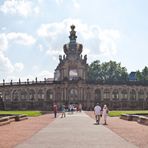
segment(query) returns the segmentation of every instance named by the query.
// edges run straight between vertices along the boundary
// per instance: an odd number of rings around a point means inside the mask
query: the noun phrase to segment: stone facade
[[[76,104],[81,103],[84,109],[88,110],[92,110],[95,104],[98,102],[102,105],[107,104],[110,109],[148,109],[148,85],[131,83],[129,84],[120,84],[92,83],[87,81],[87,71],[88,67],[86,54],[83,58],[82,53],[83,48],[82,44],[76,43],[76,38],[77,38],[74,25],[72,24],[69,39],[70,37],[70,42],[63,47],[65,55],[59,57],[59,63],[55,71],[54,76],[54,80],[52,80],[36,81],[30,82],[29,80],[26,82],[20,82],[12,83],[14,82],[7,83],[3,82],[0,86],[0,110],[52,110],[52,105],[56,102],[59,106],[64,103],[65,104],[73,103]]]

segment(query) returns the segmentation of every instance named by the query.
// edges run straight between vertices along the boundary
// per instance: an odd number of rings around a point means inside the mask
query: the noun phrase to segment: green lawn
[[[135,111],[131,110],[127,111],[128,110],[119,110],[115,111],[109,111],[109,116],[113,117],[116,116],[120,116],[122,114],[148,114],[148,110],[133,110]],[[27,114],[25,115],[33,117],[42,115],[42,112],[40,111],[0,111],[0,114]]]
[[[36,116],[40,116],[42,114],[41,111],[0,111],[0,114],[24,114],[28,116],[35,117]]]
[[[111,111],[109,112],[109,116],[113,117],[116,116],[120,116],[122,114],[147,114],[148,116],[148,110],[133,110],[135,111],[131,110],[127,111],[128,110],[119,110],[115,111]]]

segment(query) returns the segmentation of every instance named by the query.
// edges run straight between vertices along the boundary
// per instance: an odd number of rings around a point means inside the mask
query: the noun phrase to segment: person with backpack
[[[66,112],[65,105],[63,103],[61,109],[62,113],[61,118],[66,117],[66,115],[65,110]]]
[[[96,120],[96,123],[99,124],[100,120],[101,110],[101,106],[100,108],[99,104],[98,102],[94,108],[94,112]]]

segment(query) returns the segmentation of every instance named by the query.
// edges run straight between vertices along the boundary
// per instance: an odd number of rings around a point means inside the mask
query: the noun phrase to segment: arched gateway
[[[44,79],[44,81],[37,81],[37,77],[33,82],[28,81],[26,82],[21,82],[21,81],[13,83],[12,81],[9,83],[5,83],[5,80],[0,86],[0,109],[6,109],[4,110],[15,109],[30,109],[51,110],[53,103],[55,102],[59,105],[63,104],[76,103],[81,103],[84,109],[92,109],[97,102],[101,104],[101,105],[106,104],[108,105],[110,109],[148,109],[148,84],[137,84],[133,83],[127,84],[118,84],[96,83],[92,83],[87,81],[87,74],[88,68],[87,59],[87,55],[82,55],[83,48],[82,44],[76,42],[77,37],[74,24],[73,26],[72,24],[69,39],[70,39],[69,43],[65,44],[63,48],[65,54],[59,56],[59,63],[55,70],[54,77],[52,80]]]

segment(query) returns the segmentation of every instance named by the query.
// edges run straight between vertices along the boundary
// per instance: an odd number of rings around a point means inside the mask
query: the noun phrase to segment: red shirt
[[[57,106],[55,104],[53,107],[53,111],[56,112],[57,112]]]

